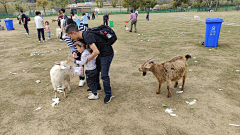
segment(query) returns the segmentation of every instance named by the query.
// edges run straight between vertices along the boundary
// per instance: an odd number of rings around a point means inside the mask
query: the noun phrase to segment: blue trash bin
[[[5,23],[7,30],[13,30],[13,20],[12,19],[3,20],[5,21]]]
[[[206,21],[206,26],[205,41],[205,47],[217,47],[218,43],[219,36],[222,22],[224,22],[222,18],[207,18]]]

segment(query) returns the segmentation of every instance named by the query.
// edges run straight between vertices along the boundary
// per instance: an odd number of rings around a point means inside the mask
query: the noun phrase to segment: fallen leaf
[[[167,105],[163,104],[162,105],[163,107],[167,107]]]

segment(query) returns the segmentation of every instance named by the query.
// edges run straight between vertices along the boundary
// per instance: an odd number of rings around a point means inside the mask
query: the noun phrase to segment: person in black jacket
[[[27,18],[25,14],[24,15],[22,10],[20,11],[22,22],[23,23],[25,30],[26,28],[26,32],[25,35],[29,35],[28,23]]]
[[[108,25],[109,17],[109,13],[108,13],[104,15],[103,18],[103,25],[106,25],[104,24]]]

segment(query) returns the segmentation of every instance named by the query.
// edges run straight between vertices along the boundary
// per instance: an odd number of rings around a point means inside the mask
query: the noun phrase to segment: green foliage
[[[36,6],[41,7],[43,7],[44,11],[45,14],[45,8],[48,4],[48,1],[46,0],[37,0],[36,2]]]
[[[99,0],[96,0],[97,7],[99,7]]]
[[[200,7],[205,7],[206,5],[206,1],[202,1],[202,4],[201,2]]]
[[[69,4],[70,4],[70,1],[68,0],[54,0],[55,3],[61,7],[59,8],[63,8]]]
[[[188,8],[188,4],[184,4],[182,1],[181,6],[181,8]]]
[[[84,3],[86,1],[84,0],[75,0],[75,3]]]
[[[125,8],[129,8],[130,7],[136,9],[140,7],[143,8],[141,7],[145,7],[143,6],[144,2],[143,0],[123,0],[122,2],[122,6]]]
[[[0,4],[2,4],[2,6],[3,6],[6,13],[8,13],[8,9],[9,5],[8,3],[13,1],[11,0],[0,0]]]
[[[20,2],[15,2],[14,7],[15,5],[15,10],[18,11],[23,10],[23,7]]]
[[[115,8],[118,1],[116,0],[112,0],[111,3],[111,5]]]
[[[172,6],[172,8],[176,8],[182,5],[183,2],[185,4],[189,3],[189,0],[171,0]]]
[[[195,8],[200,6],[201,5],[197,2],[194,2],[191,6],[191,8]]]
[[[102,8],[103,6],[103,1],[101,0],[96,0],[97,6],[98,8]]]
[[[168,9],[172,8],[172,5],[159,5],[159,8],[162,9]]]

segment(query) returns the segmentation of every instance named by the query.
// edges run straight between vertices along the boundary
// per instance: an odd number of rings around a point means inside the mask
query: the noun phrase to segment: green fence
[[[138,13],[148,13],[146,12],[153,13],[163,13],[180,12],[207,12],[209,9],[209,7],[199,7],[197,8],[185,8],[171,9],[167,9],[149,10],[139,10]],[[238,12],[239,8],[240,10],[239,5],[235,6],[227,6],[217,7],[212,7],[211,9],[216,12],[219,11],[230,11],[237,10]],[[103,15],[107,13],[114,14],[129,14],[129,11],[121,11],[120,13],[120,10],[113,10],[109,11],[110,10],[106,11],[101,11],[97,14],[102,15]],[[0,14],[0,19],[11,18],[17,18],[18,14],[19,13],[10,13],[6,14],[6,13],[4,14]],[[58,16],[58,12],[46,12],[42,14],[44,15],[42,16]],[[29,12],[29,14],[26,14],[30,17],[34,17],[35,16],[35,12]],[[76,12],[74,13],[80,16],[81,16],[83,12]],[[91,16],[92,12],[92,11],[90,11],[89,13]],[[71,13],[67,13],[68,17],[70,14]]]

